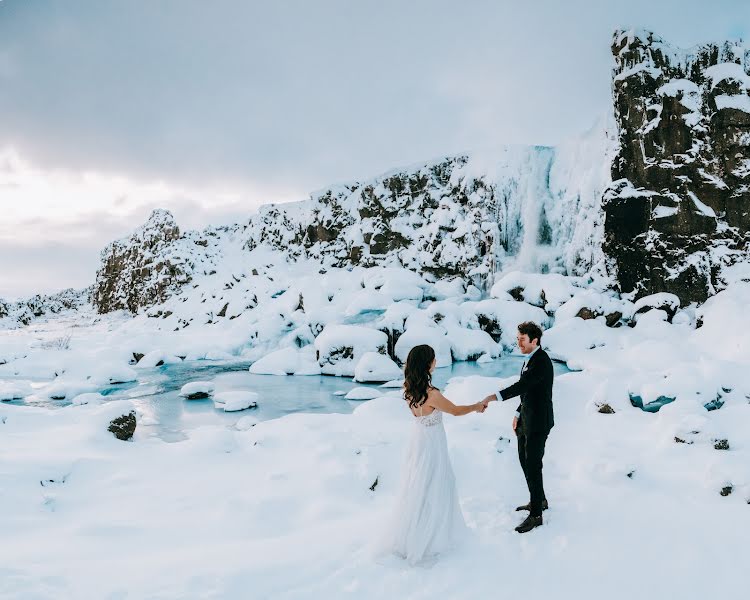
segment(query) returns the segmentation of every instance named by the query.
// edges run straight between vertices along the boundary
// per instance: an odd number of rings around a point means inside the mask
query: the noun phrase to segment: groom
[[[526,479],[530,495],[530,501],[528,505],[520,506],[515,510],[528,510],[530,514],[516,529],[519,533],[525,533],[543,524],[542,511],[547,509],[548,505],[543,486],[542,463],[547,438],[554,423],[552,399],[553,369],[551,360],[545,351],[540,347],[542,330],[535,322],[525,322],[518,325],[517,344],[522,354],[526,355],[527,359],[522,368],[519,381],[495,394],[488,396],[483,400],[485,405],[494,400],[506,400],[520,395],[520,403],[513,420],[513,428],[517,435],[519,459]]]

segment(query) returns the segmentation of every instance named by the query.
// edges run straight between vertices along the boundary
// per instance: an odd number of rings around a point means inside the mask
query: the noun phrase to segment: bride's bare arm
[[[426,404],[443,412],[456,416],[466,415],[472,412],[483,412],[485,405],[481,402],[469,405],[456,405],[448,399],[439,391],[434,389],[429,391]]]

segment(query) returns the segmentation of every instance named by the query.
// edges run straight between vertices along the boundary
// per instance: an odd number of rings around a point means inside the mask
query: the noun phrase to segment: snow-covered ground
[[[0,333],[0,391],[25,403],[0,405],[0,596],[11,598],[208,598],[427,597],[680,598],[745,598],[748,589],[746,536],[750,528],[750,344],[744,334],[750,327],[750,284],[739,279],[700,307],[676,307],[668,294],[635,304],[581,278],[513,273],[497,280],[490,298],[480,299],[463,283],[439,286],[397,269],[328,270],[325,287],[305,285],[304,275],[286,266],[266,273],[274,288],[253,310],[234,319],[173,330],[171,319],[186,319],[176,295],[167,318],[100,316],[80,310]],[[141,426],[130,443],[117,440],[106,430],[110,419],[130,411],[136,404],[88,395],[140,375],[144,364],[232,356],[262,363],[259,372],[317,372],[328,369],[348,374],[378,379],[396,375],[382,350],[401,358],[412,344],[430,340],[446,362],[470,357],[488,360],[512,348],[515,323],[530,317],[545,323],[544,347],[576,371],[557,376],[554,392],[556,419],[545,459],[545,484],[551,505],[542,528],[522,536],[512,530],[523,515],[512,509],[528,500],[510,427],[515,402],[492,404],[485,414],[445,420],[463,510],[474,535],[470,542],[429,569],[410,569],[396,561],[373,561],[368,548],[391,505],[411,416],[394,388],[383,387],[382,396],[359,404],[352,414],[294,414],[258,423],[251,413],[231,425],[215,421],[189,429],[181,440],[169,444]],[[444,392],[457,403],[473,402],[513,380],[474,376],[452,379]],[[223,400],[274,402],[259,390],[247,390]],[[56,410],[34,405],[53,395],[73,404]],[[633,407],[666,399],[658,413]],[[402,331],[394,345],[380,329]],[[133,352],[145,355],[135,365]]]

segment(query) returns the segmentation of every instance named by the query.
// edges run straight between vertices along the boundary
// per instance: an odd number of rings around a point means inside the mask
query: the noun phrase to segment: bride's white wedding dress
[[[379,554],[394,554],[408,561],[410,565],[433,562],[438,555],[453,547],[465,537],[467,529],[459,504],[455,479],[448,452],[446,436],[442,420],[442,412],[436,409],[428,415],[414,417],[411,435],[402,470],[400,483],[392,513],[378,544]]]

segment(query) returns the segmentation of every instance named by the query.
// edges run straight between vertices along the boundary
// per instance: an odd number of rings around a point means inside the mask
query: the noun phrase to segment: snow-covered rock
[[[137,366],[140,368],[151,368],[167,364],[174,364],[182,362],[182,358],[161,350],[154,350],[147,353],[138,361]]]
[[[214,392],[214,383],[209,381],[196,381],[184,384],[180,390],[179,395],[184,397],[189,400],[196,399],[202,399],[207,398]]]
[[[363,387],[356,387],[349,391],[345,396],[346,399],[351,400],[368,400],[386,395],[381,391],[375,388]]]
[[[354,376],[355,367],[359,360],[368,352],[385,353],[388,340],[386,334],[380,331],[361,326],[332,324],[325,327],[315,340],[315,348],[322,373],[327,375],[348,376]]]
[[[216,392],[213,397],[214,402],[217,408],[221,408],[226,412],[240,411],[245,409],[257,407],[259,396],[256,392],[241,390]]]
[[[406,331],[400,336],[395,346],[395,352],[400,362],[405,363],[409,353],[414,346],[426,344],[432,347],[435,352],[437,367],[446,367],[452,364],[451,344],[443,328],[419,324],[415,324],[408,327]]]
[[[358,382],[385,382],[401,376],[403,371],[386,355],[375,352],[366,352],[357,363],[354,373],[354,380]]]
[[[71,399],[71,403],[74,405],[95,404],[99,404],[104,402],[105,398],[103,395],[97,392],[90,392],[77,395]]]
[[[261,358],[250,366],[249,371],[254,374],[273,375],[317,375],[321,373],[321,369],[315,357],[315,352],[313,346],[309,346],[304,348],[288,347],[272,352]]]

